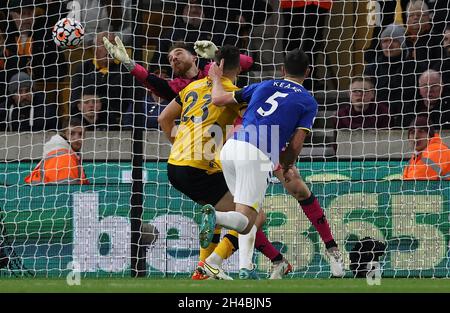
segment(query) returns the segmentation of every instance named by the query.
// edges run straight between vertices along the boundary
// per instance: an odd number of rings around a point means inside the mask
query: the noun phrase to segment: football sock
[[[206,259],[215,249],[217,247],[220,240],[221,228],[220,226],[216,226],[215,231],[214,229],[214,234],[213,238],[211,242],[208,246],[207,248],[200,248],[200,261],[205,261]]]
[[[254,224],[249,233],[245,235],[239,234],[238,240],[239,244],[239,269],[245,268],[251,270],[253,269],[253,254],[254,250],[256,233],[257,229]]]
[[[224,237],[220,242],[216,248],[206,260],[207,263],[216,265],[221,266],[224,260],[229,258],[238,248],[238,234],[235,230],[230,230]]]
[[[320,236],[324,243],[328,243],[334,242],[330,227],[322,209],[317,199],[312,192],[309,198],[299,202],[300,206],[307,217],[313,225],[318,232]]]
[[[214,253],[221,257],[224,261],[224,259],[228,259],[238,248],[238,234],[235,230],[230,230],[224,237],[220,242],[214,251]]]
[[[282,255],[280,253],[272,244],[268,239],[265,234],[262,230],[257,230],[256,234],[255,243],[255,248],[262,253],[268,258],[272,261],[277,261],[282,259]]]
[[[239,234],[240,233],[245,230],[249,222],[247,217],[243,214],[239,212],[234,211],[222,212],[216,211],[216,224],[232,230],[236,230]]]

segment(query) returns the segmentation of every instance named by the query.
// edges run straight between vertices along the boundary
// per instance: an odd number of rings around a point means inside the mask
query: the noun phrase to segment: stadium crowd
[[[237,85],[241,87],[248,83],[249,72],[266,71],[281,63],[277,53],[300,46],[307,53],[313,66],[311,77],[303,84],[314,93],[329,89],[317,70],[319,54],[324,53],[326,39],[324,34],[333,4],[331,0],[310,1],[296,0],[258,0],[244,1],[192,0],[168,2],[159,6],[160,13],[174,16],[172,25],[166,26],[161,22],[157,38],[153,38],[154,52],[148,60],[148,71],[143,82],[154,87],[144,93],[136,93],[133,74],[139,82],[140,78],[133,70],[111,58],[104,46],[103,36],[114,42],[114,35],[119,35],[128,48],[141,41],[133,41],[133,33],[138,32],[131,12],[131,0],[112,0],[78,1],[81,21],[87,32],[81,49],[92,51],[74,63],[64,51],[58,50],[52,40],[52,27],[59,19],[72,13],[64,0],[43,1],[23,0],[11,0],[0,6],[0,130],[14,132],[52,130],[61,130],[63,120],[70,116],[78,116],[86,130],[118,130],[132,128],[134,117],[132,112],[134,104],[143,105],[147,128],[158,128],[157,117],[171,98],[160,94],[164,91],[175,94],[191,80],[204,77],[208,60],[198,58],[191,47],[197,40],[210,40],[218,46],[229,44],[237,46],[243,55],[248,55],[246,72],[242,73]],[[424,117],[434,130],[450,129],[450,25],[449,1],[398,0],[402,10],[401,23],[394,17],[396,8],[386,1],[379,1],[382,11],[380,27],[375,27],[370,45],[364,56],[364,71],[350,79],[347,99],[337,104],[337,112],[328,118],[337,131],[345,129],[408,129],[415,126],[418,117]],[[173,43],[184,42],[189,59],[170,60],[169,55]],[[153,8],[157,2],[139,1],[139,5]],[[61,85],[69,91],[68,99],[62,99],[64,94]],[[278,75],[274,69],[270,75]]]

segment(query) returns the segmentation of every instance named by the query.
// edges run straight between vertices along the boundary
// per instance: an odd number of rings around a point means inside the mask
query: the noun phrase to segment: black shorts
[[[223,196],[229,191],[224,177],[222,172],[218,172],[213,174],[209,174],[204,170],[188,166],[180,166],[167,163],[167,168],[168,178],[173,187],[187,196],[195,202],[216,205]]]

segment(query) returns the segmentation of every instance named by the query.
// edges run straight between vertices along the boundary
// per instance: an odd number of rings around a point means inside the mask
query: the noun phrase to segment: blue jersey
[[[243,117],[242,126],[234,134],[234,139],[251,143],[257,147],[271,159],[274,164],[279,163],[279,155],[282,150],[290,140],[295,131],[299,128],[310,131],[314,122],[318,107],[317,102],[311,94],[300,84],[286,79],[280,79],[276,80],[270,80],[250,85],[240,90],[235,92],[234,98],[239,103],[248,102],[248,107]]]

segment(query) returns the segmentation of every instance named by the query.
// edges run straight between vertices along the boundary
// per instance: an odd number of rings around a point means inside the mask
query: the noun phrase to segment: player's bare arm
[[[303,146],[305,139],[308,134],[308,130],[299,128],[296,131],[292,137],[287,147],[284,151],[280,153],[280,164],[283,170],[283,175],[286,181],[289,182],[290,176],[289,170],[295,166],[295,164]]]
[[[174,98],[169,104],[161,113],[158,118],[158,122],[162,130],[165,134],[169,141],[173,144],[174,142],[176,133],[175,128],[176,126],[175,121],[180,118],[182,112],[182,108],[178,102]]]
[[[214,62],[211,66],[209,70],[208,76],[209,76],[212,82],[212,90],[211,95],[212,99],[212,103],[217,106],[224,106],[228,104],[236,103],[233,92],[226,92],[222,84],[221,79],[223,75],[223,70],[224,60],[222,59],[219,66]]]

